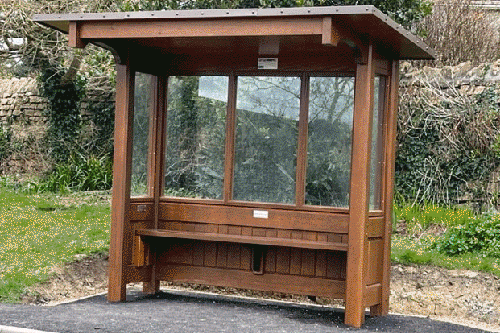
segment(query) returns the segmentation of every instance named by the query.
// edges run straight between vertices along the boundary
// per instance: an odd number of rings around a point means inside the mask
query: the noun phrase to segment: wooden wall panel
[[[367,270],[366,285],[371,285],[382,282],[383,264],[382,260],[383,258],[383,239],[369,239],[368,244],[368,255],[367,259],[368,261]]]
[[[194,222],[226,225],[259,227],[264,228],[291,229],[296,230],[322,232],[341,233],[347,234],[349,217],[348,214],[312,212],[287,210],[273,209],[263,209],[268,211],[268,219],[254,217],[255,208],[239,207],[233,207],[217,205],[188,204],[170,203],[160,203],[159,215],[159,219],[165,221]]]

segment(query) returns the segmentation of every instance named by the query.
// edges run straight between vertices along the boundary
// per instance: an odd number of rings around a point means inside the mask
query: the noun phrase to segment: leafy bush
[[[73,153],[65,163],[61,163],[57,165],[51,174],[38,183],[32,183],[30,186],[32,191],[39,192],[56,192],[85,191],[108,190],[112,187],[112,164],[111,159],[106,156],[99,158],[94,156],[86,157],[84,155]]]
[[[11,152],[11,143],[12,133],[10,129],[11,128],[5,128],[2,126],[0,126],[0,162],[6,159],[10,156]]]
[[[52,69],[45,69],[39,78],[42,84],[41,93],[48,98],[50,106],[48,110],[45,110],[48,120],[48,127],[47,136],[51,151],[51,156],[57,163],[64,162],[68,155],[79,146],[77,142],[81,127],[80,102],[84,89],[84,82],[71,81],[67,82],[63,81],[64,76],[62,71],[56,71]]]
[[[437,249],[441,253],[453,256],[469,253],[475,253],[487,256],[500,258],[500,215],[491,215],[481,218],[477,218],[464,225],[460,225],[449,230],[437,241],[432,246],[433,249]]]
[[[418,89],[407,88],[402,90],[398,123],[398,153],[396,159],[396,186],[398,191],[405,200],[421,203],[427,201],[446,204],[454,204],[460,201],[469,186],[474,198],[482,203],[492,202],[491,193],[486,193],[491,174],[500,164],[500,157],[497,146],[500,121],[499,97],[493,86],[476,95],[463,94],[452,86],[445,90],[438,85],[445,79],[433,71],[427,78],[422,72],[424,86]]]

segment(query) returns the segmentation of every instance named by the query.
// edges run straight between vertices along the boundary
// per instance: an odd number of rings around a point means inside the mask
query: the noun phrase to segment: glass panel
[[[370,185],[370,204],[369,206],[370,210],[381,210],[381,202],[382,176],[384,156],[383,126],[384,122],[385,88],[385,77],[380,76],[376,76],[375,79],[374,106],[373,114],[372,135],[371,160]]]
[[[295,203],[296,158],[299,114],[300,104],[300,78],[294,77],[239,77],[237,93],[237,119],[234,170],[233,199],[237,200],[278,203]]]
[[[167,136],[167,142],[165,162],[164,194],[168,196],[219,199],[223,199],[224,165],[225,131],[226,110],[228,91],[228,77],[218,76],[185,76],[181,77],[170,77],[168,85]]]
[[[317,205],[337,207],[349,207],[350,178],[354,100],[354,77],[310,77],[309,117],[308,122],[308,145],[306,187],[305,201],[309,205]]]
[[[133,143],[132,160],[131,185],[131,196],[142,196],[149,195],[148,190],[148,164],[149,136],[150,122],[153,117],[152,114],[154,111],[154,98],[153,94],[154,90],[154,76],[147,74],[137,72],[135,76],[134,103]]]

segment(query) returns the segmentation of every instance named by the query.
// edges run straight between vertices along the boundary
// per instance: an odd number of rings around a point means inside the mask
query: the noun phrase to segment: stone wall
[[[20,79],[14,78],[12,79],[4,79],[0,80],[0,123],[4,124],[9,123],[17,123],[21,122],[36,125],[41,125],[45,123],[47,119],[44,115],[44,111],[48,106],[48,102],[46,98],[40,96],[40,92],[37,80],[30,78],[22,78]]]
[[[410,62],[402,62],[400,76],[400,101],[403,103],[405,98],[410,98],[421,93],[423,94],[427,91],[439,91],[439,94],[434,93],[428,94],[436,99],[431,101],[431,103],[447,103],[451,100],[460,100],[474,103],[476,95],[483,93],[485,90],[494,92],[496,96],[500,96],[500,60],[493,63],[485,63],[478,66],[474,66],[469,62],[454,66],[445,66],[440,68],[428,67],[420,68],[412,66]],[[496,207],[500,209],[500,169],[492,170],[488,178],[488,184],[482,185],[475,182],[467,183],[462,190],[462,196],[458,198],[458,203],[466,203],[473,206],[479,204],[496,202]],[[477,189],[481,189],[484,197],[478,197],[476,193],[481,192]],[[497,110],[500,108],[500,99],[496,106]],[[492,135],[498,137],[498,133],[494,132]],[[499,118],[496,123],[500,123]]]
[[[48,99],[41,96],[40,84],[35,78],[13,78],[11,79],[0,79],[0,127],[7,128],[12,134],[11,142],[13,151],[8,160],[0,161],[0,174],[14,175],[21,178],[26,175],[41,174],[50,169],[52,165],[48,155],[48,151],[43,139],[46,134],[48,122],[45,112],[49,107]],[[114,96],[108,82],[103,82],[98,89],[87,94],[81,102],[81,112],[84,129],[92,131],[93,125],[89,110],[92,106],[97,107],[104,103],[114,101]]]
[[[438,87],[444,90],[449,89],[458,89],[461,93],[470,95],[474,94],[478,94],[488,87],[494,86],[498,88],[500,84],[500,60],[493,63],[485,63],[475,67],[469,62],[463,63],[456,66],[446,66],[439,68],[430,67],[418,68],[412,66],[407,62],[403,62],[401,65],[400,87],[407,88],[411,86],[416,87],[424,87],[430,84]]]

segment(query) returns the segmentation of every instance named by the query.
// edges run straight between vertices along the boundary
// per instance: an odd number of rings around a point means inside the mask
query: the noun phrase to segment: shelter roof
[[[214,38],[219,40],[218,49],[233,45],[242,45],[242,38],[250,39],[269,37],[286,38],[286,43],[291,46],[310,43],[312,39],[319,40],[319,44],[336,44],[335,36],[340,35],[339,40],[348,35],[364,40],[371,39],[377,48],[396,59],[435,59],[435,52],[418,38],[373,6],[332,6],[325,7],[274,8],[270,9],[241,9],[181,10],[103,13],[69,14],[47,14],[35,15],[34,21],[66,33],[72,34],[72,27],[77,27],[76,37],[84,41],[112,45],[114,40],[125,40],[145,46],[168,49],[172,52],[184,52],[185,48],[196,49],[207,46]],[[232,42],[224,45],[223,40]],[[348,43],[355,44],[351,39]]]

